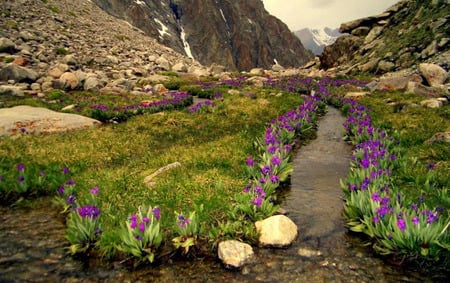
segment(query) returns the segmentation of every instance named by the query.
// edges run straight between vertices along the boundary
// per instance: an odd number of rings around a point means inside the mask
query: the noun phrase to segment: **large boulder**
[[[0,136],[10,136],[25,133],[51,133],[64,132],[72,130],[90,128],[101,125],[101,122],[90,118],[74,114],[56,112],[45,108],[26,106],[16,106],[11,108],[6,108],[0,109]]]
[[[297,237],[298,233],[298,229],[295,223],[287,217],[283,215],[277,215],[255,223],[256,229],[259,234],[259,243],[261,246],[280,247],[290,246]]]
[[[0,81],[4,81],[13,80],[16,82],[25,82],[30,83],[35,82],[38,78],[38,73],[31,69],[23,67],[13,64],[8,64],[7,66],[3,67],[0,71]]]
[[[15,50],[15,45],[13,41],[7,38],[3,37],[1,37],[0,40],[0,53],[3,52],[10,53],[12,54]]]
[[[438,87],[444,84],[447,79],[448,76],[446,70],[445,70],[441,67],[439,65],[426,63],[423,63],[419,65],[419,70],[421,74],[429,85],[434,87]]]

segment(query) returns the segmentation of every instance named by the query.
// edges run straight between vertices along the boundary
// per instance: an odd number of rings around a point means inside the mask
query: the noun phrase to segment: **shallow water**
[[[291,185],[282,193],[282,208],[288,211],[288,215],[299,227],[299,237],[293,245],[285,249],[255,249],[256,257],[255,262],[246,266],[238,271],[227,271],[216,259],[197,259],[190,261],[174,261],[162,266],[150,267],[131,271],[122,264],[114,263],[107,266],[84,262],[68,256],[65,249],[68,245],[64,237],[65,229],[62,219],[48,199],[36,200],[34,209],[0,207],[0,282],[247,282],[430,282],[445,281],[438,278],[428,278],[386,263],[361,246],[360,238],[347,234],[341,215],[343,204],[342,193],[339,187],[339,179],[345,177],[349,167],[350,146],[342,141],[342,124],[344,119],[337,110],[330,108],[328,114],[320,120],[316,139],[299,149],[294,160],[294,172],[291,177]]]

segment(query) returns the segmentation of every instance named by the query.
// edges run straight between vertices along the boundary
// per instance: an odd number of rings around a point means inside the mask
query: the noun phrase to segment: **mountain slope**
[[[292,34],[286,25],[266,11],[261,1],[257,0],[158,0],[91,0],[109,13],[127,21],[171,48],[194,58],[204,65],[216,63],[226,66],[231,70],[248,70],[255,67],[270,68],[275,60],[284,67],[297,67],[308,61],[313,55],[305,49],[299,39]]]
[[[336,67],[347,72],[358,71],[381,74],[392,71],[412,67],[421,62],[435,63],[447,69],[450,69],[450,23],[450,5],[448,0],[426,0],[422,1],[410,0],[402,0],[381,14],[341,24],[340,31],[349,34],[341,37],[331,46],[326,47],[320,58],[322,68],[326,69]]]

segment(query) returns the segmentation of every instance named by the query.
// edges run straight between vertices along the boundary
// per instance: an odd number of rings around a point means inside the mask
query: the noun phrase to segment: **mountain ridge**
[[[334,43],[338,37],[342,35],[339,31],[339,27],[334,29],[327,27],[323,28],[305,28],[295,31],[294,34],[302,41],[303,45],[315,55],[318,55],[322,53],[325,47]]]

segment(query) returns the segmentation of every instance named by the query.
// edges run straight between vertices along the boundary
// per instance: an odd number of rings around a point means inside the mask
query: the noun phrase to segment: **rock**
[[[247,82],[251,83],[256,86],[259,87],[263,87],[265,82],[268,81],[268,78],[259,76],[255,76],[248,79],[247,78]]]
[[[443,106],[443,102],[438,99],[428,99],[420,102],[420,105],[429,108],[439,108]]]
[[[417,73],[406,70],[396,72],[388,73],[379,78],[379,82],[375,88],[382,91],[390,91],[395,90],[406,91],[409,82],[414,82],[421,83],[422,79]]]
[[[381,60],[378,64],[377,69],[377,73],[383,74],[384,73],[390,72],[390,71],[394,70],[395,66],[396,65],[392,62],[384,60]]]
[[[321,252],[317,250],[313,250],[308,248],[299,248],[298,253],[300,256],[305,257],[311,258],[312,257],[321,256],[322,254]]]
[[[210,73],[206,68],[202,67],[197,67],[193,66],[195,67],[189,68],[188,72],[193,75],[197,77],[206,77],[210,76]]]
[[[17,59],[16,57],[12,63],[13,64],[20,66],[22,66],[22,67],[27,65],[29,61],[25,58],[21,57],[17,57]]]
[[[66,64],[58,63],[60,64],[57,64],[47,72],[47,75],[52,77],[56,79],[58,79],[63,73],[68,71],[69,70],[69,66]]]
[[[73,114],[55,112],[45,108],[26,106],[16,106],[16,107],[0,109],[0,136],[10,136],[19,134],[24,132],[29,133],[53,133],[64,132],[72,130],[90,128],[101,125],[99,121],[79,115]]]
[[[287,217],[283,215],[276,215],[266,219],[262,221],[258,221],[255,223],[256,229],[259,234],[259,242],[261,246],[282,247],[289,246],[296,238],[298,234],[298,229],[295,223]]]
[[[347,94],[346,92],[345,98],[354,99],[358,99],[365,96],[369,94],[368,92],[348,92]]]
[[[7,95],[23,97],[25,95],[23,90],[21,87],[9,85],[0,85],[0,95]]]
[[[439,97],[444,94],[445,90],[441,88],[433,87],[428,87],[420,83],[414,82],[409,82],[407,86],[407,88],[406,92],[409,93],[430,97],[434,98]]]
[[[78,64],[78,60],[77,62],[75,55],[71,54],[64,56],[64,58],[62,60],[63,63],[69,65],[76,65]]]
[[[423,63],[419,65],[419,70],[421,74],[425,79],[429,86],[438,87],[444,84],[447,79],[448,75],[446,71],[438,65],[435,64]]]
[[[264,75],[264,70],[261,68],[255,68],[251,69],[249,73],[251,74],[249,75],[253,75],[260,76]]]
[[[75,73],[70,72],[66,72],[62,74],[59,79],[61,82],[63,86],[63,89],[68,89],[73,90],[77,89],[80,83],[80,81],[76,75],[75,74]]]
[[[425,144],[429,144],[433,143],[437,141],[441,141],[443,142],[450,143],[450,131],[446,131],[448,132],[438,132],[434,134],[431,138],[426,141],[425,140]]]
[[[281,65],[277,64],[276,64],[272,65],[272,66],[271,70],[276,72],[280,72],[284,70],[284,69]]]
[[[361,72],[371,72],[375,70],[379,62],[379,60],[378,58],[374,58],[363,64],[358,66],[358,67]]]
[[[188,71],[188,68],[185,63],[181,62],[178,63],[173,66],[172,67],[172,71],[179,72],[184,72],[184,73]]]
[[[369,34],[370,30],[370,28],[365,26],[361,26],[357,28],[352,30],[351,33],[351,35],[358,36],[367,36]]]
[[[157,85],[153,86],[153,92],[157,94],[163,94],[168,92],[167,88],[162,84],[155,84]]]
[[[0,53],[3,52],[11,54],[14,53],[15,49],[15,45],[13,41],[8,38],[2,37],[0,39]]]
[[[364,44],[368,44],[376,39],[382,32],[384,28],[383,26],[377,26],[373,28],[372,28],[366,37],[365,36]]]
[[[223,241],[219,243],[218,248],[218,256],[222,261],[225,266],[233,268],[240,268],[251,261],[254,256],[253,248],[249,245],[235,240],[229,240],[227,241]]]
[[[0,71],[0,81],[4,81],[13,80],[16,82],[23,82],[32,83],[36,81],[38,77],[38,74],[33,70],[13,64],[8,64],[7,66],[3,67]]]
[[[94,76],[88,76],[85,81],[83,87],[84,90],[89,91],[97,91],[104,86],[104,84],[98,80],[98,78]]]
[[[156,63],[161,70],[163,70],[167,71],[171,70],[170,62],[164,57],[162,56],[160,57],[156,60]]]

